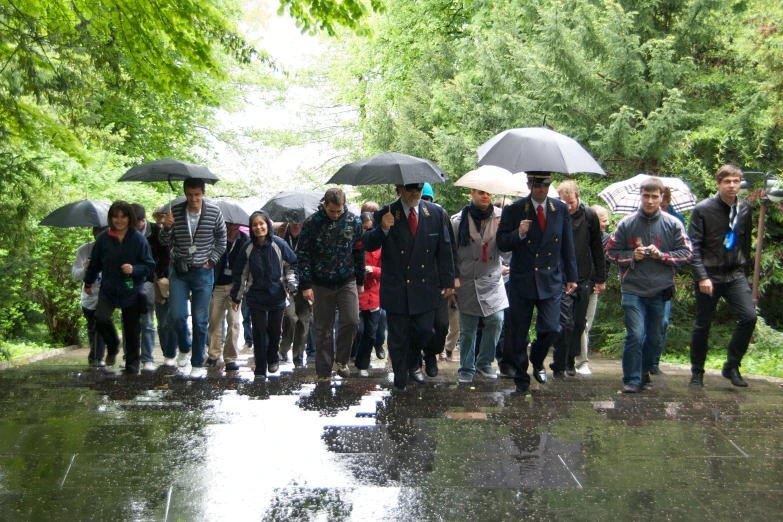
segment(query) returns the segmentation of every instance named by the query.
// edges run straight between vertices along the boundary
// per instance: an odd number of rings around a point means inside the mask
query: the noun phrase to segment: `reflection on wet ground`
[[[780,520],[783,516],[783,407],[779,385],[751,377],[749,389],[739,390],[720,377],[707,377],[704,391],[689,390],[686,373],[676,370],[656,380],[654,391],[633,396],[619,394],[620,370],[617,361],[595,361],[593,376],[554,381],[523,396],[515,393],[511,381],[479,382],[469,387],[456,385],[456,362],[441,366],[441,376],[420,387],[410,386],[405,393],[392,392],[388,374],[379,366],[368,379],[355,378],[315,384],[313,370],[295,371],[287,366],[264,383],[255,383],[250,370],[231,375],[212,369],[206,382],[189,381],[163,369],[134,378],[84,370],[86,351],[77,352],[0,373],[0,520],[488,520]]]

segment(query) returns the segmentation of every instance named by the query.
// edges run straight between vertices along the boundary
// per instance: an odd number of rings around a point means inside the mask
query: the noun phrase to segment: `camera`
[[[649,249],[650,248],[645,247],[644,252],[644,256],[647,257],[651,257],[651,253]]]
[[[186,275],[189,271],[189,267],[188,263],[187,258],[175,258],[172,260],[172,264],[177,274],[181,276]]]

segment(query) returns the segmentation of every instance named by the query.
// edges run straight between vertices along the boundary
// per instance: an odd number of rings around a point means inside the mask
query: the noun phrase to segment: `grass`
[[[22,340],[15,340],[10,342],[3,342],[0,346],[0,361],[11,361],[45,352],[55,348],[57,348],[46,343],[40,343]]]

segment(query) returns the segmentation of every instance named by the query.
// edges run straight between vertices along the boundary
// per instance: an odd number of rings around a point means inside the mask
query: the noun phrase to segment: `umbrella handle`
[[[173,186],[171,179],[171,174],[169,174],[168,177],[168,183],[172,192],[176,192],[176,191]]]

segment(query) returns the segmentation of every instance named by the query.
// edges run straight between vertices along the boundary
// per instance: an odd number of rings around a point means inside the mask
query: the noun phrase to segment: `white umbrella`
[[[483,191],[492,194],[500,194],[515,195],[526,190],[525,180],[513,175],[507,170],[503,168],[489,165],[485,165],[471,171],[466,174],[454,183],[455,186],[465,187]]]
[[[630,214],[636,212],[641,205],[640,184],[652,176],[648,174],[640,174],[629,179],[612,184],[599,193],[599,197],[607,203],[611,211],[616,214]],[[685,182],[679,178],[659,177],[664,185],[670,189],[672,196],[671,205],[678,212],[682,213],[693,209],[697,201]]]

